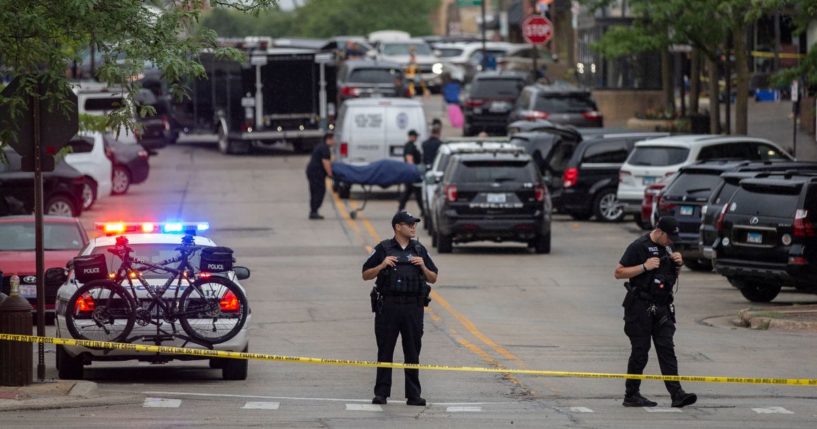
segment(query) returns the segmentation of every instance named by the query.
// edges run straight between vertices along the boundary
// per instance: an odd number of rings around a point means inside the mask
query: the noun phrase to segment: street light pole
[[[486,0],[480,0],[481,8],[481,18],[482,26],[481,24],[482,52],[482,66],[484,71],[487,61],[486,36]]]

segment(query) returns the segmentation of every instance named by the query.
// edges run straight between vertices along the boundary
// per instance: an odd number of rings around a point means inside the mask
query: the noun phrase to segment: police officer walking
[[[326,177],[333,177],[332,170],[330,149],[334,144],[334,133],[326,133],[323,138],[323,142],[317,145],[313,151],[306,169],[306,175],[309,183],[310,197],[310,210],[309,219],[316,220],[324,219],[324,217],[318,213],[324,199],[326,191]]]
[[[362,268],[362,276],[365,281],[376,279],[376,285],[372,293],[372,309],[375,313],[375,331],[379,362],[392,362],[398,335],[402,338],[402,344],[405,363],[418,364],[423,330],[424,306],[428,305],[430,289],[427,283],[436,283],[438,270],[424,246],[414,239],[416,235],[416,224],[421,220],[402,210],[393,216],[392,223],[394,238],[378,243]],[[408,405],[425,406],[427,401],[422,397],[418,369],[405,369],[405,394]],[[378,368],[372,404],[386,404],[391,392],[392,372],[391,368]]]
[[[647,364],[651,342],[655,344],[662,375],[678,375],[678,367],[674,347],[673,337],[676,329],[675,310],[673,303],[673,289],[677,283],[679,271],[683,263],[682,254],[672,251],[671,244],[678,239],[679,228],[676,219],[669,216],[661,217],[654,230],[637,239],[628,246],[614,273],[615,279],[630,279],[625,285],[628,291],[623,304],[625,308],[625,332],[631,343],[631,353],[628,364],[627,374],[642,374]],[[636,379],[627,379],[623,406],[628,407],[652,407],[658,404],[640,395],[640,381]],[[697,396],[682,389],[680,383],[675,381],[665,381],[665,385],[672,398],[672,407],[682,407],[693,404],[697,401]]]
[[[432,165],[437,155],[439,148],[443,143],[440,139],[442,128],[442,123],[437,119],[435,119],[431,127],[430,137],[422,143],[422,162],[427,168]]]
[[[411,165],[419,165],[422,161],[422,156],[416,144],[418,133],[413,129],[408,132],[408,141],[404,144],[403,154],[404,162]],[[405,190],[400,199],[398,211],[403,211],[412,194],[415,194],[418,205],[422,212],[422,201],[420,189],[411,182],[404,183]]]

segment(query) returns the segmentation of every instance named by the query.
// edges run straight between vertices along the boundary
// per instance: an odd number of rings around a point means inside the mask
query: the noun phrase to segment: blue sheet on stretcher
[[[404,183],[413,183],[421,180],[421,176],[419,171],[415,165],[395,160],[381,160],[362,166],[355,166],[338,162],[332,163],[332,170],[336,181],[352,184],[388,186]]]

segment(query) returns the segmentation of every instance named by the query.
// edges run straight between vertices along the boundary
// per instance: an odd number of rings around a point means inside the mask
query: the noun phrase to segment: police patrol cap
[[[415,217],[406,211],[400,211],[394,215],[391,222],[392,226],[403,223],[408,224],[412,224],[417,223],[421,221],[421,219]]]
[[[408,132],[409,137],[410,136],[418,136],[418,134],[416,130],[413,129]]]
[[[657,228],[666,233],[671,240],[676,241],[679,239],[679,229],[677,220],[671,216],[664,216],[659,219],[657,226]]]

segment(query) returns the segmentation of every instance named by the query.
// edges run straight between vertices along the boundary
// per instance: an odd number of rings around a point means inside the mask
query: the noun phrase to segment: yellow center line
[[[362,236],[360,236],[360,229],[358,225],[351,218],[345,205],[338,195],[338,194],[334,192],[330,192],[336,207],[341,217],[358,236],[358,237],[362,239]],[[332,189],[331,181],[327,178],[326,180],[327,188]]]

